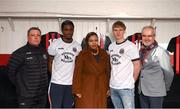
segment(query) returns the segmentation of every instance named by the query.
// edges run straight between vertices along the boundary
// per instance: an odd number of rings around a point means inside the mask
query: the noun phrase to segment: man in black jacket
[[[26,45],[20,48],[13,52],[8,65],[8,71],[9,77],[13,84],[15,85],[16,89],[17,96],[18,102],[19,107],[28,108],[36,108],[45,107],[47,102],[47,93],[48,85],[47,66],[47,54],[44,50],[44,49],[39,46],[41,39],[41,32],[39,28],[35,27],[31,27],[28,31],[27,33],[27,37],[28,41]]]

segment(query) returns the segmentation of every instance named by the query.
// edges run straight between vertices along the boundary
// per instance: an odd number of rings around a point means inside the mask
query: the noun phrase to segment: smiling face
[[[145,46],[149,46],[153,43],[155,42],[155,32],[153,28],[144,28],[142,31],[142,42]]]
[[[29,44],[33,45],[34,46],[39,46],[41,39],[41,32],[39,30],[33,29],[29,31],[28,36],[28,40]]]
[[[91,35],[88,40],[88,43],[89,47],[93,49],[97,49],[98,45],[98,37],[95,35]]]

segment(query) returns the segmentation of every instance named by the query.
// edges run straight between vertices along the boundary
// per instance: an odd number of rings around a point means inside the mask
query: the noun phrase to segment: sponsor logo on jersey
[[[115,65],[121,64],[120,59],[122,57],[116,54],[113,54],[111,57],[111,62],[114,66]]]
[[[69,52],[64,52],[63,54],[62,52],[63,59],[60,60],[64,62],[67,63],[73,62],[73,60],[74,54]]]

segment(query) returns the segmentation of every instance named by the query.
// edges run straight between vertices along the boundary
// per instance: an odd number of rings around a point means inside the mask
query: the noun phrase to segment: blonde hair
[[[112,29],[119,27],[122,27],[125,31],[126,29],[126,28],[125,24],[121,21],[117,21],[112,25]]]

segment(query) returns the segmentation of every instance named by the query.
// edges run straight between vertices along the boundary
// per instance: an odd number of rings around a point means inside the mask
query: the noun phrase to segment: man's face
[[[116,40],[120,40],[124,38],[125,30],[121,27],[117,27],[113,28],[113,34]]]
[[[155,34],[153,30],[154,29],[148,28],[147,28],[143,30],[142,33],[142,43],[146,46],[150,46],[155,40]]]
[[[74,29],[72,25],[64,25],[64,27],[62,31],[64,38],[71,39],[73,35],[74,31]]]
[[[31,45],[35,46],[39,46],[41,40],[41,36],[40,31],[36,30],[31,30],[28,35],[28,41]]]

